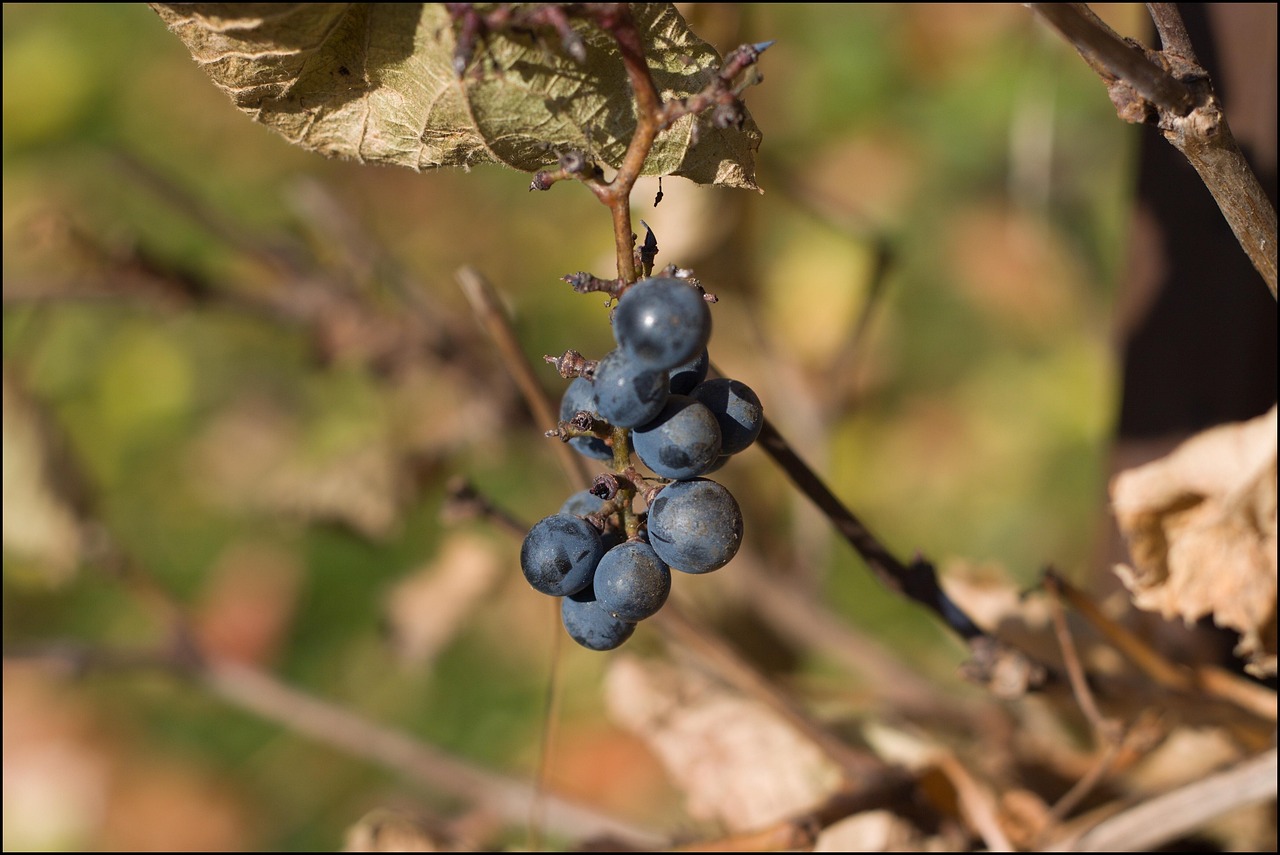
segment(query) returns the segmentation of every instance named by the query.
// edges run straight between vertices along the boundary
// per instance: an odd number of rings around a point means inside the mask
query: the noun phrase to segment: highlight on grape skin
[[[613,327],[619,346],[640,363],[660,370],[671,370],[697,357],[707,344],[711,331],[710,311],[699,290],[682,279],[656,277],[639,281],[624,293],[614,314]]]

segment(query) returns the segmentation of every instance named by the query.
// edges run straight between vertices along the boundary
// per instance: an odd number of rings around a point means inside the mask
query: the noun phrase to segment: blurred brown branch
[[[401,731],[373,722],[357,713],[292,686],[258,668],[228,660],[210,659],[197,664],[172,650],[138,651],[114,650],[97,646],[59,642],[4,651],[5,658],[40,662],[78,677],[96,671],[160,670],[178,677],[192,678],[198,686],[224,702],[348,754],[396,772],[431,789],[457,796],[515,826],[525,822],[535,792],[527,783],[484,770]],[[641,847],[662,845],[663,837],[595,810],[549,793],[542,793],[545,821],[551,832],[575,838],[602,837]]]

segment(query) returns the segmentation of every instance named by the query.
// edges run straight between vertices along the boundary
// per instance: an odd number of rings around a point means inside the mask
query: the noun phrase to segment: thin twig
[[[1090,688],[1062,607],[1059,577],[1052,573],[1045,573],[1042,585],[1047,593],[1051,619],[1063,656],[1064,666],[1078,705],[1093,729],[1095,736],[1101,744],[1111,746],[1118,744],[1120,732],[1117,722],[1103,717]]]
[[[367,758],[441,791],[458,794],[497,813],[510,823],[526,822],[533,793],[529,784],[483,770],[432,747],[407,734],[371,722],[361,716],[293,688],[262,671],[226,661],[210,663],[202,679],[222,699],[359,757]],[[609,835],[661,846],[661,837],[547,793],[543,795],[548,830],[572,836]]]
[[[961,811],[974,831],[979,835],[988,851],[995,852],[1013,851],[1013,847],[1000,824],[995,796],[986,785],[981,782],[949,751],[945,751],[934,759],[933,764],[951,783],[957,795]]]
[[[1264,720],[1275,722],[1277,718],[1277,696],[1273,691],[1212,665],[1202,665],[1192,668],[1172,663],[1130,630],[1105,615],[1091,598],[1060,577],[1055,577],[1061,595],[1117,649],[1152,679],[1165,688],[1184,693],[1201,692],[1234,705]]]
[[[441,516],[447,522],[471,517],[480,518],[513,536],[522,538],[528,532],[528,526],[504,509],[500,508],[463,476],[453,478],[446,486],[446,497]]]
[[[258,669],[228,660],[209,659],[197,669],[166,651],[114,651],[61,643],[40,649],[5,651],[5,658],[36,659],[81,673],[95,669],[160,669],[178,676],[195,677],[197,685],[219,699],[323,744],[389,769],[440,792],[461,796],[512,824],[525,822],[534,793],[526,783],[482,769],[417,740],[409,734],[376,724],[355,713],[297,689]],[[545,819],[551,832],[569,836],[608,836],[649,846],[662,846],[663,838],[594,810],[553,795],[544,795]]]
[[[830,375],[855,377],[863,359],[872,322],[886,295],[890,272],[893,270],[895,258],[888,241],[881,238],[875,241],[873,247],[873,265],[866,282],[865,294],[853,327],[846,341],[830,362]],[[857,387],[851,383],[844,386],[845,393],[828,402],[828,411],[838,411],[847,417],[851,411],[849,397]]]
[[[1087,796],[1111,773],[1122,750],[1122,742],[1105,743],[1103,754],[1084,776],[1078,779],[1066,793],[1053,804],[1049,811],[1049,818],[1055,822],[1059,822],[1071,815]]]
[[[462,797],[513,824],[525,823],[534,794],[529,784],[484,770],[424,743],[409,734],[374,723],[360,715],[291,686],[257,668],[227,660],[207,659],[198,668],[170,652],[140,652],[114,651],[71,644],[58,644],[4,654],[71,668],[77,673],[92,669],[160,669],[178,676],[193,677],[199,686],[225,702],[363,760],[370,761],[397,772],[432,789]],[[552,794],[543,794],[547,829],[570,837],[606,836],[644,846],[662,846],[663,837]]]
[[[1057,574],[1046,573],[1042,584],[1048,594],[1051,619],[1063,656],[1064,666],[1078,705],[1093,729],[1096,740],[1103,749],[1102,757],[1051,807],[1049,815],[1054,821],[1060,821],[1071,813],[1098,784],[1110,774],[1121,751],[1124,734],[1120,722],[1104,717],[1098,707],[1080,659],[1062,607],[1061,592]]]
[[[1146,6],[1156,28],[1163,51],[1175,54],[1190,64],[1199,64],[1185,24],[1175,4],[1163,3],[1147,3]]]
[[[457,280],[473,309],[499,351],[507,368],[538,423],[553,426],[558,423],[558,413],[547,398],[532,368],[522,352],[508,315],[492,285],[476,268],[465,266],[456,271]],[[557,442],[552,444],[562,467],[575,490],[582,489],[590,480],[584,459],[566,443]]]
[[[766,417],[758,442],[802,492],[824,513],[838,532],[858,553],[876,576],[886,587],[923,605],[933,611],[969,645],[973,658],[966,668],[966,676],[987,685],[1001,696],[1017,696],[1044,683],[1050,673],[1045,666],[984,632],[941,588],[933,565],[921,557],[904,566],[834,494],[812,469],[806,464]]]
[[[554,755],[554,739],[560,719],[560,705],[563,689],[563,682],[560,673],[564,640],[561,628],[560,608],[557,600],[550,600],[547,611],[548,625],[552,627],[552,642],[548,657],[547,687],[543,711],[539,755],[533,786],[534,797],[530,802],[527,827],[527,849],[533,852],[540,851],[542,835],[547,826],[548,797],[551,759]]]

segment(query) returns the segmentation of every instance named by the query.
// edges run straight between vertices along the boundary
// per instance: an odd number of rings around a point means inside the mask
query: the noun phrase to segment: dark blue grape
[[[648,512],[648,535],[650,544],[659,557],[671,567],[689,573],[707,573],[724,566],[735,556],[741,544],[743,533],[743,518],[738,504],[726,488],[705,478],[668,484],[657,495]]]
[[[669,569],[649,545],[638,541],[629,541],[608,551],[597,566],[593,586],[598,606],[621,620],[638,621],[655,614],[665,602],[670,592],[671,580]]]
[[[587,490],[582,490],[571,495],[561,506],[560,513],[565,514],[570,514],[582,517],[598,512],[605,502]],[[611,524],[601,534],[602,547],[605,552],[626,540],[625,534]]]
[[[680,480],[691,479],[706,472],[720,456],[721,442],[719,426],[714,416],[706,406],[688,396],[671,395],[662,410],[654,420],[632,431],[631,438],[635,453],[645,465],[662,477]]]
[[[707,475],[712,474],[720,470],[731,458],[731,456],[722,453],[712,465],[702,474]]]
[[[705,347],[699,355],[669,371],[670,381],[669,386],[671,394],[689,395],[694,388],[705,380],[709,367],[709,354]]]
[[[585,516],[598,512],[604,504],[603,500],[588,490],[581,490],[568,497],[560,508],[559,513],[586,517]]]
[[[632,358],[624,350],[616,349],[605,356],[597,366],[593,382],[596,405],[600,417],[614,426],[631,428],[649,421],[660,412],[668,395],[669,378],[666,371],[645,366]]]
[[[562,398],[559,414],[560,421],[569,421],[578,411],[584,411],[598,415],[592,382],[579,376],[570,383]],[[609,445],[599,438],[583,436],[570,439],[569,444],[579,452],[586,456],[602,460],[612,460],[613,452]]]
[[[604,651],[616,648],[626,641],[634,632],[636,623],[616,618],[600,607],[596,600],[593,588],[589,586],[579,592],[563,598],[561,606],[562,623],[575,642],[591,650]]]
[[[719,378],[701,383],[690,393],[692,397],[707,406],[715,417],[721,430],[722,442],[721,453],[727,455],[735,454],[749,447],[758,436],[763,425],[763,410],[760,400],[753,390],[745,384],[733,379]]]
[[[594,571],[604,552],[601,536],[591,525],[580,517],[567,514],[557,514],[542,519],[533,526],[523,541],[520,558],[522,569],[531,586],[543,593],[553,596],[565,596],[579,591],[590,583]]]
[[[695,358],[705,347],[710,337],[711,323],[710,311],[699,290],[682,280],[671,278],[652,278],[637,282],[624,293],[613,316],[613,329],[618,345],[642,364],[655,369],[670,370]]]

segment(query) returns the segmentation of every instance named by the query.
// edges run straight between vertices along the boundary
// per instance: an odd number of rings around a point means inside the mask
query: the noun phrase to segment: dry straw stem
[[[158,670],[193,679],[198,686],[224,702],[362,760],[372,762],[436,790],[457,796],[511,824],[523,824],[535,794],[529,784],[484,770],[422,742],[407,733],[375,723],[358,714],[289,685],[260,669],[228,660],[207,659],[195,666],[181,651],[114,651],[71,644],[55,644],[32,650],[6,651],[5,658],[44,662],[77,675],[94,670]],[[664,838],[595,810],[542,792],[545,825],[550,832],[571,837],[605,837],[640,847],[660,846]]]
[[[475,314],[498,349],[503,361],[538,423],[546,425],[557,425],[559,418],[558,413],[544,394],[532,367],[524,357],[507,313],[497,293],[490,282],[474,267],[466,266],[457,270],[456,277]],[[582,489],[590,480],[585,462],[566,442],[553,444],[561,465],[575,489]]]
[[[1046,851],[1149,851],[1174,840],[1231,811],[1275,799],[1277,792],[1277,750],[1273,748],[1264,753],[1243,761],[1232,768],[1151,799],[1104,820],[1079,836],[1050,845]]]
[[[1029,6],[1068,40],[1104,82],[1122,120],[1152,124],[1186,157],[1209,190],[1248,257],[1262,277],[1273,297],[1277,296],[1277,213],[1236,143],[1207,73],[1198,63],[1175,4],[1148,4],[1163,44],[1162,51],[1147,51],[1132,41],[1123,40],[1083,4],[1034,4]]]
[[[438,790],[455,794],[513,824],[525,823],[535,794],[527,783],[479,769],[399,731],[376,724],[345,709],[295,689],[260,670],[226,661],[211,663],[202,673],[202,682],[223,700],[353,755],[370,760]],[[539,793],[543,821],[550,832],[575,838],[605,836],[643,846],[661,845],[661,837],[592,809],[546,793]]]
[[[1073,693],[1082,712],[1094,730],[1095,738],[1101,743],[1108,745],[1118,745],[1120,734],[1115,722],[1107,719],[1102,715],[1091,690],[1071,632],[1067,624],[1061,601],[1061,592],[1058,575],[1046,572],[1043,583],[1049,595],[1048,600],[1055,634],[1062,652],[1064,664]]]

